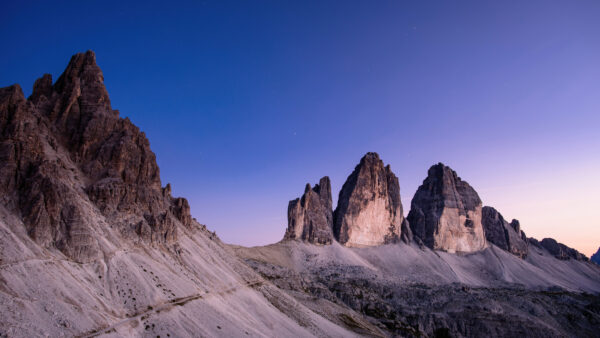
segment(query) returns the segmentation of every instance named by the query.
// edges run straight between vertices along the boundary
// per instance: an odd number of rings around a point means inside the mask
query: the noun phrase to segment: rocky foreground
[[[62,75],[55,82],[47,73],[35,82],[32,95],[27,99],[18,85],[0,89],[0,317],[0,337],[123,336],[175,337],[180,336],[342,337],[363,336],[593,336],[600,332],[600,267],[579,252],[551,238],[528,238],[516,219],[508,223],[496,209],[484,205],[473,187],[442,163],[432,166],[412,201],[409,214],[405,219],[398,178],[376,153],[366,153],[344,183],[334,210],[330,180],[325,175],[315,186],[307,185],[301,197],[289,202],[287,231],[282,242],[263,247],[247,248],[226,245],[211,231],[191,217],[188,200],[172,196],[170,184],[162,185],[156,160],[145,134],[112,108],[94,52],[75,54]]]

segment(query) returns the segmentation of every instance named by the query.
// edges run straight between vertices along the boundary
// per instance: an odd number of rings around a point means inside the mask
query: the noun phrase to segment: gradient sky
[[[537,238],[552,237],[590,256],[600,244],[600,1],[536,1],[205,1],[201,3],[144,2],[140,5],[103,1],[5,1],[0,12],[0,87],[19,82],[28,96],[36,78],[47,72],[57,79],[73,53],[94,49],[114,107],[145,131],[157,156],[163,183],[171,182],[174,195],[188,197],[193,215],[227,242],[245,245],[262,245],[280,240],[287,225],[287,201],[300,196],[307,182],[315,183],[323,175],[331,176],[335,205],[340,187],[364,153],[375,150],[399,177],[403,205],[407,214],[411,199],[430,165],[441,161],[453,168],[477,190],[484,204],[496,207],[507,219],[518,218],[526,234]]]

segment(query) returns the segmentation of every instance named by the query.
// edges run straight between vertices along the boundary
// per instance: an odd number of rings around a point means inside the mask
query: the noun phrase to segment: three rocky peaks
[[[363,157],[345,182],[340,192],[336,209],[332,210],[331,184],[329,177],[323,177],[313,189],[308,183],[302,197],[288,202],[288,226],[283,240],[299,240],[315,244],[331,244],[334,240],[348,247],[366,247],[401,242],[408,243],[415,242],[435,250],[441,250],[453,253],[466,253],[484,250],[490,243],[523,259],[527,257],[529,245],[534,245],[547,250],[559,259],[588,260],[584,255],[550,238],[539,241],[527,237],[520,227],[519,221],[513,219],[509,224],[495,208],[484,206],[476,191],[450,168],[440,163],[433,165],[412,199],[410,213],[404,218],[398,180],[389,165],[385,166],[377,153],[369,152]]]

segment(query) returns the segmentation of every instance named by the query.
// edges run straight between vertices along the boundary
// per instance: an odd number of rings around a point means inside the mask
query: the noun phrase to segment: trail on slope
[[[109,326],[87,332],[77,337],[86,338],[95,337],[113,332],[116,332],[116,328],[127,323],[138,320],[144,316],[173,308],[173,306],[182,306],[189,302],[200,299],[205,299],[208,297],[216,295],[223,295],[232,293],[242,288],[257,286],[263,285],[264,281],[258,280],[259,281],[248,282],[242,285],[211,293],[207,291],[206,293],[198,293],[184,297],[179,297],[163,303],[153,306],[149,306],[147,310],[135,314],[127,318],[121,320]]]

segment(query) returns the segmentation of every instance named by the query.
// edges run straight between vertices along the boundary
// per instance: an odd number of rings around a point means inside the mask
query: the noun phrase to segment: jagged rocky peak
[[[482,223],[487,241],[494,244],[500,248],[509,252],[521,258],[525,258],[527,256],[528,248],[528,243],[524,232],[520,230],[520,225],[518,221],[513,219],[509,224],[498,211],[492,207],[484,206],[482,209]]]
[[[583,254],[582,254],[575,249],[569,247],[562,243],[557,242],[554,238],[545,238],[541,241],[539,241],[534,238],[527,238],[530,244],[546,250],[547,251],[558,259],[563,260],[568,260],[572,259],[580,261],[588,261],[589,259]]]
[[[428,175],[416,192],[412,200],[408,220],[414,236],[421,240],[424,244],[433,249],[451,252],[472,252],[480,250],[486,247],[486,239],[481,221],[482,217],[482,203],[477,193],[468,183],[464,181],[450,168],[439,162],[428,170]]]
[[[302,197],[290,201],[288,207],[288,227],[283,239],[294,240],[300,240],[316,244],[332,244],[333,236],[332,228],[333,224],[332,215],[332,204],[331,185],[329,177],[325,176],[312,189],[309,183],[306,185],[304,193]]]
[[[94,260],[102,255],[96,235],[108,226],[117,229],[123,238],[154,243],[171,243],[177,239],[177,222],[188,226],[192,222],[187,201],[166,195],[161,187],[159,170],[145,134],[128,120],[120,118],[117,110],[113,110],[93,51],[73,55],[65,71],[53,85],[51,75],[46,74],[35,82],[32,94],[26,101],[18,85],[0,89],[0,195],[5,206],[20,215],[29,235],[40,244],[50,248],[55,247],[72,259],[82,262]]]
[[[377,153],[369,152],[363,157],[345,182],[339,194],[338,204],[334,214],[334,234],[339,242],[347,246],[372,246],[396,242],[401,238],[408,243],[412,238],[409,227],[404,217],[400,196],[400,189],[397,177],[393,173],[389,165],[385,166]]]

